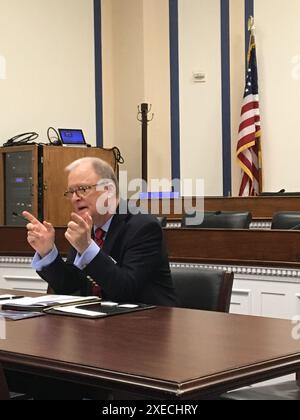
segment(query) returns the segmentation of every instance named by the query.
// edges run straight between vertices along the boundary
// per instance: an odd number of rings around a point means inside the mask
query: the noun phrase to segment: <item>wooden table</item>
[[[21,372],[27,372],[47,377],[58,378],[88,385],[103,387],[113,390],[134,392],[139,398],[185,399],[213,397],[224,392],[257,382],[292,373],[300,369],[300,341],[292,339],[292,323],[284,320],[240,316],[201,311],[170,308],[157,308],[140,312],[94,320],[49,315],[42,317],[6,323],[7,340],[0,340],[0,361],[4,367]]]

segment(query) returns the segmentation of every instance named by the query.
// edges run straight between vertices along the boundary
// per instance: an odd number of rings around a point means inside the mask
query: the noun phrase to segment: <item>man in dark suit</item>
[[[28,242],[36,252],[32,263],[42,278],[46,280],[55,292],[61,294],[72,294],[78,292],[85,295],[90,293],[91,278],[98,292],[100,288],[103,299],[121,302],[176,306],[177,300],[172,282],[162,229],[155,217],[144,215],[120,214],[118,182],[111,167],[99,159],[93,158],[83,158],[71,164],[68,168],[68,187],[65,196],[71,200],[74,210],[71,216],[65,235],[71,246],[71,250],[67,262],[62,259],[55,246],[55,232],[53,226],[45,221],[41,223],[27,211],[22,214],[28,221]],[[52,379],[46,379],[6,372],[10,389],[20,392],[25,391],[37,399],[79,399],[83,396],[105,399],[109,396],[105,391],[93,393],[94,391],[82,386]]]
[[[79,290],[82,295],[90,294],[89,286],[93,283],[92,290],[101,291],[103,299],[121,302],[141,303],[170,306],[176,306],[177,300],[172,282],[166,249],[160,224],[154,216],[139,214],[120,214],[118,182],[111,167],[102,160],[95,158],[83,158],[72,163],[68,168],[68,187],[65,196],[71,200],[74,209],[65,236],[71,245],[71,249],[67,262],[63,261],[55,246],[55,232],[53,226],[47,222],[40,223],[34,216],[27,212],[22,213],[28,221],[28,242],[36,251],[33,266],[42,278],[47,281],[55,292],[61,294],[73,294]]]

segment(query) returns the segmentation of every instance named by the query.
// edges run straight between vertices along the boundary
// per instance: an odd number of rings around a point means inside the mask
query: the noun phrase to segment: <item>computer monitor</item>
[[[58,129],[62,145],[65,146],[86,146],[86,143],[83,132],[81,129]]]

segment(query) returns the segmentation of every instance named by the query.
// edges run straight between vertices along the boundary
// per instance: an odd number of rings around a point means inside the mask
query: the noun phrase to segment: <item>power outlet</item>
[[[196,71],[194,72],[193,73],[193,82],[196,83],[205,83],[207,81],[206,74],[204,72]]]

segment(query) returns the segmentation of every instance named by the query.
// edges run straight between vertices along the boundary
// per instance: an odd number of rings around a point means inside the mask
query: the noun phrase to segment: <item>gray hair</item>
[[[103,160],[99,158],[93,157],[85,157],[77,160],[73,162],[64,169],[68,172],[71,172],[76,169],[76,168],[82,164],[89,163],[92,167],[97,175],[102,179],[107,180],[112,180],[116,188],[116,196],[119,197],[119,185],[118,180],[112,168],[108,163]]]

